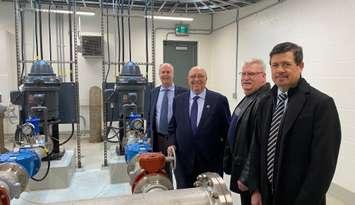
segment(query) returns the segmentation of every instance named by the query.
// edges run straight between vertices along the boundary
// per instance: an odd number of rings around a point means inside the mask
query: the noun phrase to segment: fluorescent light
[[[72,14],[75,12],[68,10],[59,10],[55,9],[55,10],[42,9],[38,9],[37,11],[46,12],[56,13],[65,14]],[[94,16],[95,14],[94,12],[78,11],[76,13],[77,15],[90,16]]]
[[[185,17],[181,17],[165,16],[154,16],[154,19],[165,20],[181,21],[193,21],[193,18]],[[151,19],[152,17],[153,16],[148,16],[146,17]]]

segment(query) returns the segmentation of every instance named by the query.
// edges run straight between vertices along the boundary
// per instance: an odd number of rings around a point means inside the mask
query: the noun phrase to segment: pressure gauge
[[[144,123],[142,119],[135,119],[133,120],[132,120],[131,124],[132,128],[136,130],[140,130],[143,129]]]
[[[30,123],[24,123],[22,126],[22,133],[25,135],[31,135],[33,133],[34,129],[34,125]]]

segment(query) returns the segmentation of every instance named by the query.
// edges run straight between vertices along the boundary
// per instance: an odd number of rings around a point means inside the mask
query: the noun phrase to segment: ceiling
[[[263,0],[156,0],[153,2],[153,0],[102,0],[102,4],[105,7],[110,7],[119,5],[123,4],[124,9],[130,8],[134,10],[144,10],[148,4],[150,10],[152,7],[152,3],[154,4],[154,11],[163,14],[185,13],[202,14],[215,13],[247,6],[254,4]],[[99,0],[76,0],[77,6],[82,7],[100,7],[101,1]],[[72,0],[35,0],[40,2],[42,4],[49,4],[53,5],[64,6],[72,4]]]

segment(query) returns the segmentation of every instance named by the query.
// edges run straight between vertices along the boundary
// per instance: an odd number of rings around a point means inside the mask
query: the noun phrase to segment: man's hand
[[[251,205],[262,205],[261,195],[260,192],[257,191],[253,193],[251,197]]]
[[[245,185],[239,180],[238,179],[237,183],[239,190],[245,192],[243,191],[248,191],[248,187]]]
[[[168,156],[173,156],[175,152],[176,148],[174,145],[170,145],[169,147],[168,145],[167,152]]]

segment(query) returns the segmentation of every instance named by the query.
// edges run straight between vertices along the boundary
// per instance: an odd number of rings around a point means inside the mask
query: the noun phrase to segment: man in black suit
[[[259,190],[262,196],[256,191],[252,196],[252,204],[273,205],[326,205],[326,194],[335,171],[341,138],[340,122],[335,104],[332,98],[309,85],[301,76],[302,71],[304,66],[302,48],[294,43],[286,42],[275,46],[270,53],[270,63],[272,74],[272,78],[275,84],[270,93],[263,98],[257,113],[256,122],[256,138],[255,160],[259,162],[256,167],[259,177]]]
[[[228,102],[226,97],[216,92],[206,89],[207,75],[205,70],[200,67],[194,67],[190,69],[188,76],[188,81],[190,88],[190,92],[183,93],[175,98],[173,106],[173,116],[169,126],[169,142],[168,153],[175,149],[177,158],[177,166],[175,172],[176,179],[178,188],[189,188],[193,187],[193,183],[198,175],[204,172],[215,172],[223,176],[223,158],[224,148],[227,132],[229,126],[230,114]]]
[[[182,93],[187,91],[187,89],[174,85],[173,81],[174,73],[174,69],[172,65],[168,63],[165,63],[159,66],[159,75],[162,85],[153,89],[151,93],[150,106],[148,113],[147,124],[147,134],[151,141],[153,148],[153,152],[161,152],[166,155],[167,146],[168,130],[168,125],[170,120],[172,116],[172,106],[174,97]]]
[[[250,157],[248,159],[250,147],[255,139],[253,139],[253,134],[255,127],[255,116],[260,100],[270,89],[270,84],[266,82],[265,64],[259,59],[252,59],[249,61],[245,62],[242,67],[241,78],[241,85],[244,92],[245,96],[238,104],[233,113],[228,133],[224,157],[224,172],[231,175],[230,184],[230,190],[240,194],[241,202],[242,205],[251,205],[251,197],[250,190],[255,190],[255,176],[251,176],[250,169]]]

